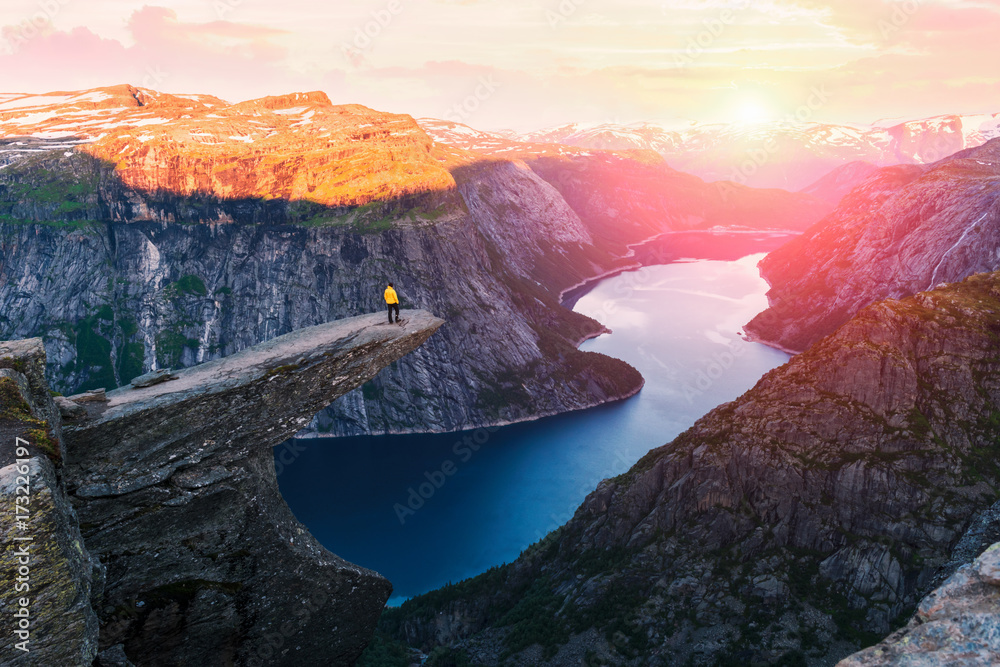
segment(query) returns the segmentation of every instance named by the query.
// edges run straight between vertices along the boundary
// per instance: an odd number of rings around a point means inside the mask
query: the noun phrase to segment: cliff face
[[[834,207],[838,206],[844,197],[879,170],[876,165],[863,161],[854,161],[835,169],[807,187],[803,188],[801,192],[812,195],[828,203]]]
[[[179,372],[175,380],[141,389],[130,386],[107,394],[108,403],[90,403],[85,419],[66,427],[66,484],[79,512],[84,541],[108,569],[108,582],[99,608],[102,649],[120,644],[137,664],[350,664],[364,648],[392,587],[385,579],[328,553],[294,518],[279,494],[271,450],[304,426],[315,412],[422,344],[444,323],[421,311],[405,311],[406,326],[382,324],[379,316],[371,315],[300,330],[220,360]]]
[[[862,643],[871,644],[907,617],[976,514],[997,500],[1000,470],[996,464],[1000,418],[1000,274],[980,276],[899,302],[888,301],[866,308],[840,330],[768,375],[739,400],[719,407],[670,444],[649,453],[629,473],[602,483],[583,503],[572,520],[507,567],[411,601],[386,619],[386,628],[415,645],[446,644],[491,665],[514,653],[531,663],[570,664],[584,653],[610,664],[714,664],[719,660],[830,664]]]
[[[126,665],[226,664],[259,665],[352,664],[367,644],[392,585],[378,574],[346,562],[325,550],[291,514],[278,492],[272,447],[290,438],[318,410],[424,343],[444,322],[423,311],[406,310],[404,325],[390,325],[375,314],[303,329],[222,359],[169,375],[162,374],[109,393],[60,399],[65,443],[48,452],[59,463],[58,476],[34,445],[30,448],[32,565],[32,652],[24,658],[6,637],[0,646],[4,664],[91,665],[99,651],[100,663]],[[9,376],[28,389],[34,379],[54,421],[50,434],[58,437],[60,420],[43,380],[44,351],[38,339],[27,353],[25,343],[0,344],[0,360],[18,369],[32,363],[33,375],[0,369],[4,403],[0,425],[6,437],[12,424],[36,442],[51,442],[26,416],[30,403],[7,400]],[[13,497],[16,481],[9,465],[0,472],[0,493]],[[14,568],[15,547],[5,539],[4,562]],[[4,519],[5,538],[21,530],[11,519]],[[18,604],[4,591],[4,608]]]
[[[9,223],[0,226],[1,330],[10,337],[40,334],[46,339],[53,385],[67,391],[120,386],[150,368],[181,367],[223,356],[303,326],[384,309],[381,297],[386,281],[394,282],[405,306],[417,305],[449,316],[450,324],[433,343],[385,372],[377,381],[341,401],[314,424],[321,433],[347,434],[445,430],[525,419],[594,405],[633,394],[642,384],[637,372],[621,362],[576,351],[574,342],[601,329],[597,323],[559,307],[558,290],[621,263],[593,245],[580,220],[551,187],[522,164],[501,162],[461,173],[461,188],[468,198],[468,207],[432,218],[388,213],[376,223],[293,225],[110,223],[71,228]]]
[[[1000,269],[1000,214],[996,194],[1000,185],[1000,140],[994,140],[984,146],[962,152],[927,167],[910,166],[881,169],[844,198],[835,212],[760,263],[763,276],[771,283],[770,306],[747,326],[747,331],[762,340],[792,350],[801,351],[845,322],[864,306],[885,298],[899,298],[980,272]]]
[[[0,556],[4,587],[0,594],[0,609],[8,625],[0,640],[0,663],[7,665],[91,665],[98,652],[98,619],[91,605],[92,597],[100,595],[104,584],[104,568],[83,542],[76,516],[57,474],[64,450],[59,412],[49,394],[45,379],[45,353],[41,340],[0,343],[0,499],[5,507],[0,517],[3,546]]]
[[[662,158],[652,152],[635,151],[627,153],[610,153],[532,157],[527,160],[537,172],[552,183],[580,215],[595,229],[611,235],[623,225],[648,230],[662,229],[665,223],[670,230],[702,229],[713,228],[805,230],[819,220],[834,207],[810,195],[776,189],[760,190],[726,181],[707,183],[696,177],[670,168]]]

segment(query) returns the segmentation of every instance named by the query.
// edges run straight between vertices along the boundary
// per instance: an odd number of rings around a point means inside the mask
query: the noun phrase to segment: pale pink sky
[[[233,101],[294,91],[325,90],[336,103],[359,103],[383,110],[464,121],[476,127],[528,130],[564,122],[781,119],[811,103],[810,120],[868,123],[884,117],[914,118],[945,113],[1000,112],[1000,0],[439,0],[163,0],[149,4],[119,0],[4,0],[0,9],[0,92],[44,92],[130,83],[176,93],[210,93]]]

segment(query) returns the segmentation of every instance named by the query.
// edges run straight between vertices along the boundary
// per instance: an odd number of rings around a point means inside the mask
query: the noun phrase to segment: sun
[[[757,124],[769,121],[772,117],[772,113],[768,107],[758,99],[748,97],[737,101],[734,111],[734,119],[738,122],[744,124]]]

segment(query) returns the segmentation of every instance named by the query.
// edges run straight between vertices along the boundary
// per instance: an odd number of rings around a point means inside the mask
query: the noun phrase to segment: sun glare
[[[747,98],[739,101],[736,106],[733,120],[740,123],[747,124],[751,124],[762,123],[770,120],[772,114],[765,104],[756,99]]]

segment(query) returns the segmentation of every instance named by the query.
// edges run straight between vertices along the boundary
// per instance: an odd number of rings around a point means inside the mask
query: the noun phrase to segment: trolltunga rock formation
[[[35,457],[51,468],[54,458],[59,475],[39,470],[36,477],[54,490],[38,525],[51,534],[50,563],[46,568],[61,567],[54,605],[37,607],[39,629],[50,615],[62,621],[75,613],[63,653],[53,654],[50,664],[90,665],[96,653],[100,665],[240,664],[247,665],[352,664],[369,641],[392,585],[380,575],[340,559],[323,548],[292,515],[279,493],[271,448],[290,437],[331,401],[372,378],[382,369],[422,344],[444,323],[423,311],[404,311],[405,325],[382,324],[382,315],[368,315],[300,330],[225,358],[175,373],[165,381],[142,387],[130,385],[100,396],[71,397],[64,401],[63,422],[48,430],[49,457]],[[45,401],[45,414],[58,423],[60,411],[48,395],[42,374],[45,348],[37,341],[37,381],[42,384],[29,394]],[[25,367],[14,354],[7,364],[15,369]],[[17,372],[21,386],[32,388],[29,379]],[[3,647],[0,663],[8,664],[9,647]],[[44,644],[45,632],[38,631],[35,638]]]

